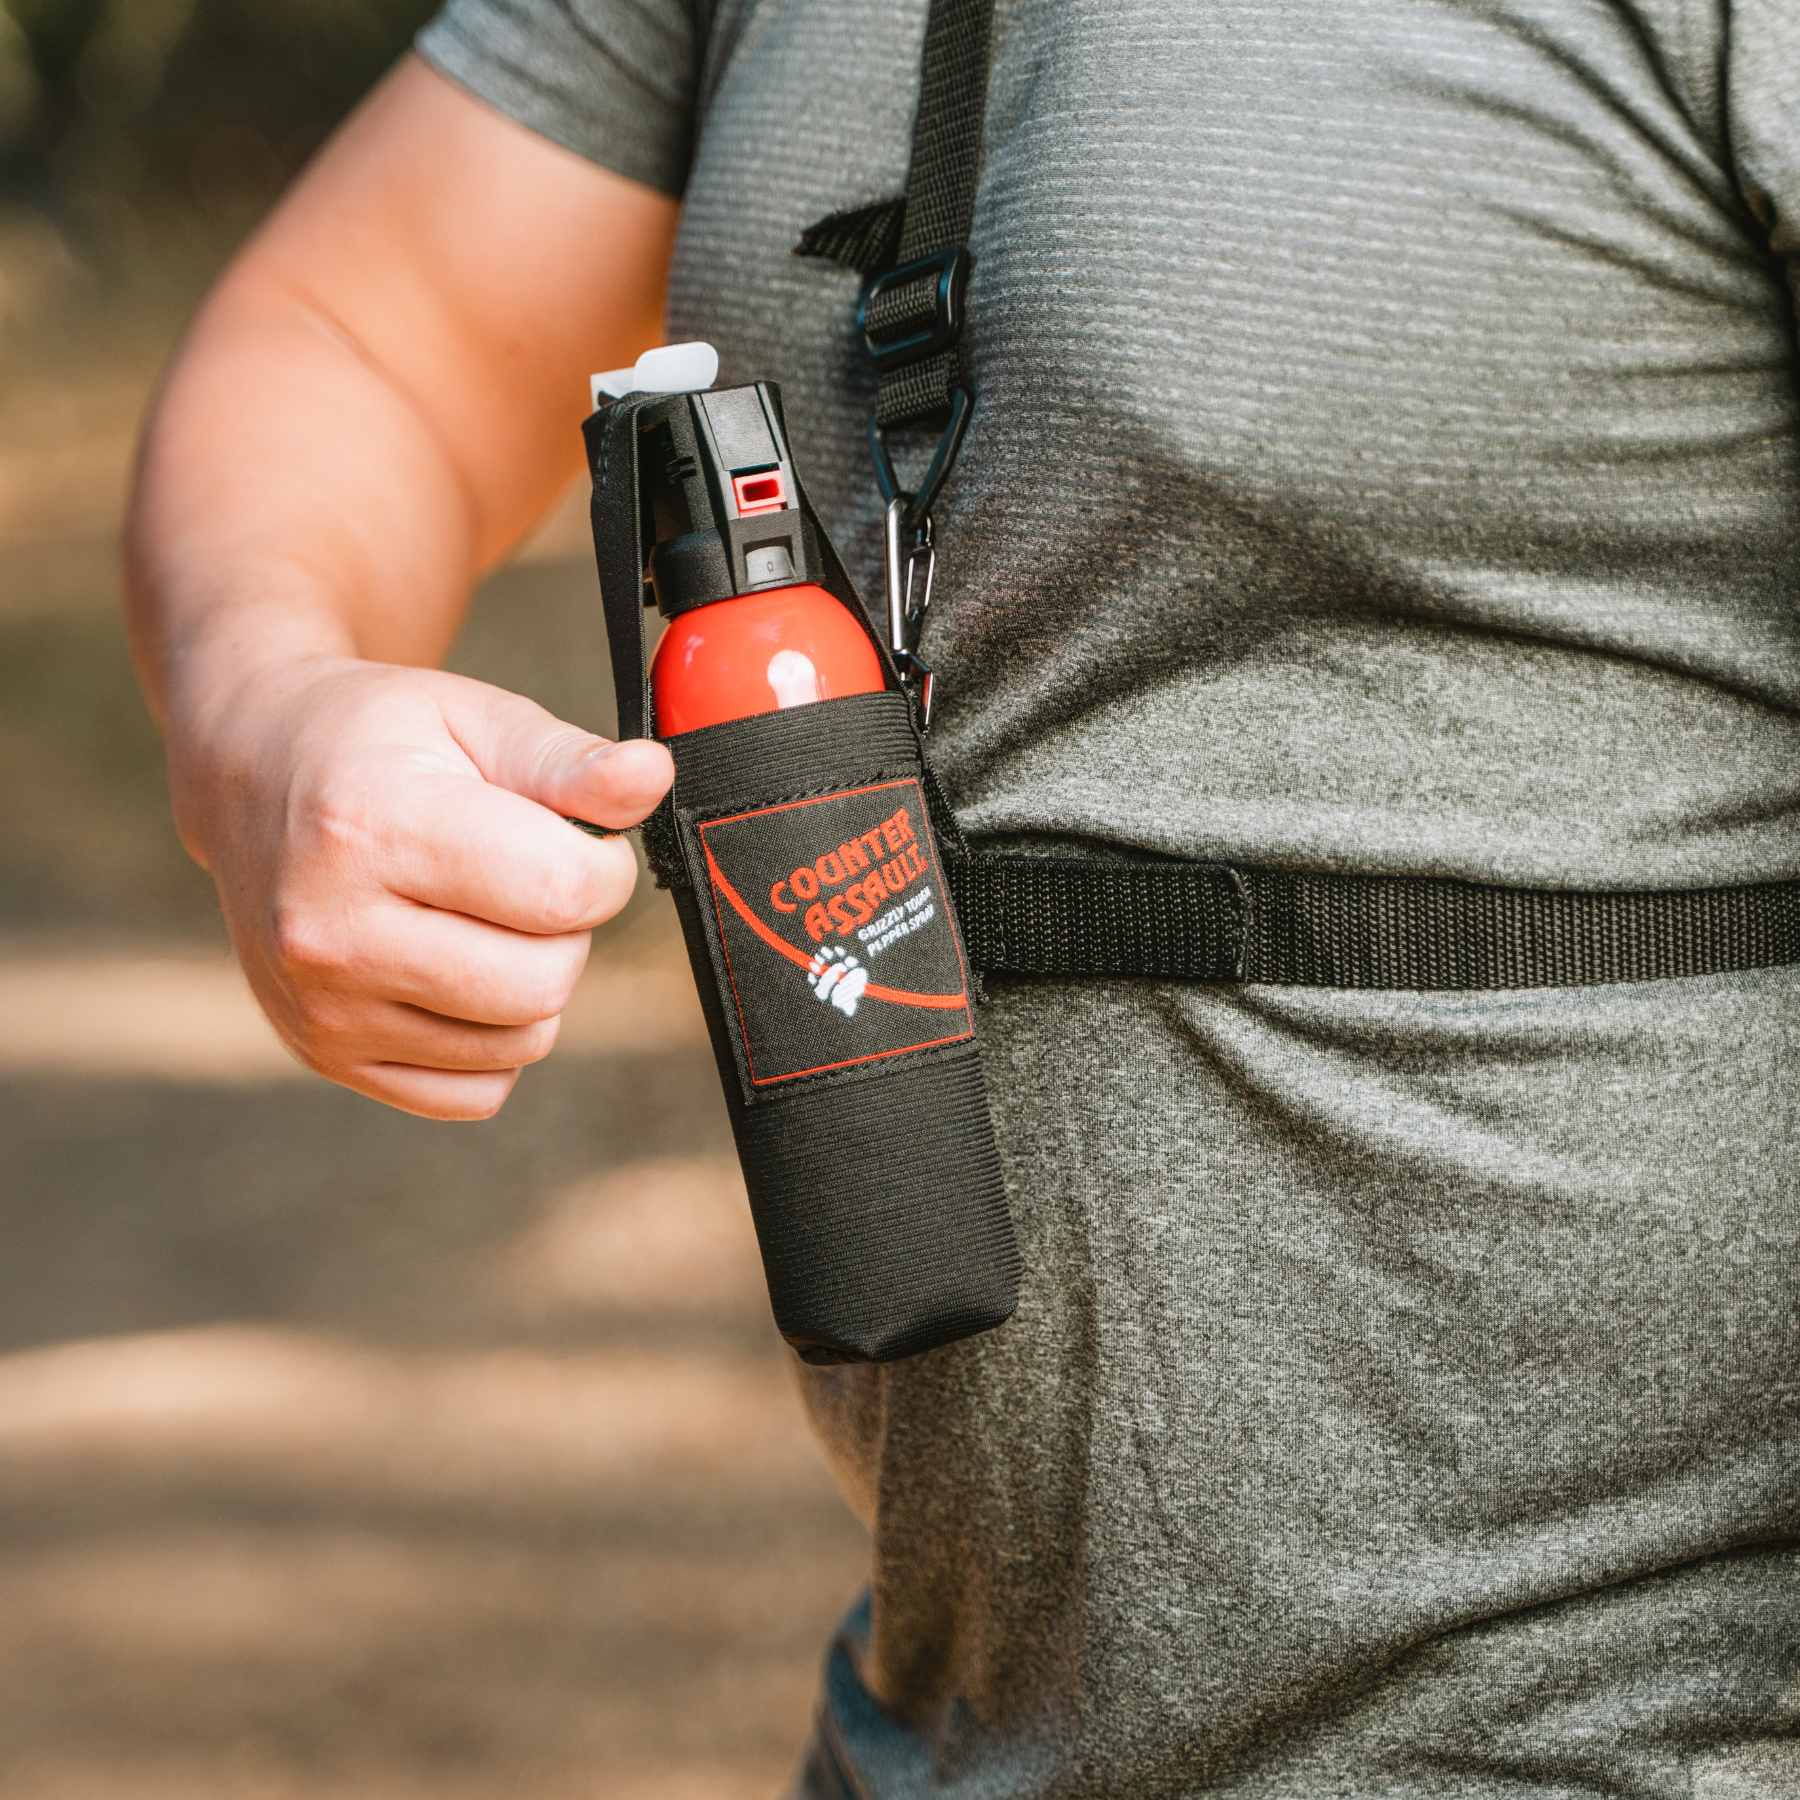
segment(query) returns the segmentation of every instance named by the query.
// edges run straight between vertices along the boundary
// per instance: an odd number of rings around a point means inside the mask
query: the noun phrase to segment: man
[[[976,423],[942,509],[943,574],[926,650],[941,679],[932,755],[966,830],[989,839],[1112,844],[1261,865],[1433,874],[1550,887],[1670,888],[1800,876],[1800,415],[1791,291],[1800,259],[1800,11],[1777,0],[1002,0],[972,241]],[[1024,1796],[1757,1796],[1800,1792],[1800,970],[1781,967],[1675,980],[1469,993],[1115,982],[996,983],[981,1028],[1027,1276],[1017,1316],[1001,1330],[889,1367],[804,1371],[808,1404],[873,1540],[872,1587],[833,1645],[801,1794]],[[550,1041],[592,927],[625,898],[628,856],[558,819],[638,820],[670,780],[659,746],[602,744],[516,698],[431,671],[469,590],[573,470],[586,376],[664,336],[716,342],[728,381],[777,378],[814,497],[859,580],[878,579],[879,505],[860,440],[873,385],[848,329],[855,277],[789,251],[814,218],[897,191],[906,167],[924,0],[637,7],[624,0],[453,0],[225,276],[180,355],[149,432],[131,534],[133,610],[186,842],[211,872],[256,994],[301,1056],[362,1093],[441,1118],[486,1117]]]

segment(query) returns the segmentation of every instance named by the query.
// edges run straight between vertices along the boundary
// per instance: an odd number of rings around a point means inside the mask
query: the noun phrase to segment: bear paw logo
[[[826,946],[815,955],[807,971],[807,980],[817,998],[834,1006],[847,1017],[853,1016],[868,982],[868,972],[855,957],[833,946]]]

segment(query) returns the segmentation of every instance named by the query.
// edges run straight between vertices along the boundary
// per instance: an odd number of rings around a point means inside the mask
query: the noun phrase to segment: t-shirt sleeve
[[[1800,5],[1794,0],[1734,0],[1727,57],[1727,106],[1732,152],[1740,191],[1765,233],[1770,249],[1782,262],[1800,319]]]
[[[679,197],[689,169],[704,32],[701,0],[449,0],[417,34],[414,47],[430,65],[510,117],[612,171]]]

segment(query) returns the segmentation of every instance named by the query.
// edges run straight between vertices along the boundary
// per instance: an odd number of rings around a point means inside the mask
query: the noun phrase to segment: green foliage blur
[[[0,207],[31,212],[54,225],[77,251],[100,255],[127,249],[145,220],[213,219],[227,233],[267,202],[435,9],[435,0],[0,0]]]

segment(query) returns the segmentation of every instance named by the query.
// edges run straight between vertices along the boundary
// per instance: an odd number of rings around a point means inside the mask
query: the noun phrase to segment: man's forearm
[[[504,553],[578,467],[585,369],[624,363],[655,339],[677,210],[674,201],[592,165],[512,123],[407,57],[352,116],[252,240],[200,314],[170,373],[149,426],[126,539],[133,648],[153,707],[176,738],[204,719],[219,689],[282,658],[323,653],[409,663],[435,663],[452,639],[475,576]]]
[[[227,928],[255,995],[277,1032],[306,1064],[367,1095],[434,1118],[484,1119],[500,1107],[521,1069],[548,1053],[594,926],[617,913],[637,877],[630,846],[568,830],[568,815],[621,826],[643,818],[673,773],[660,745],[612,746],[515,695],[427,668],[446,649],[495,526],[484,529],[478,500],[422,410],[353,343],[302,302],[229,284],[198,321],[149,426],[127,538],[133,633],[146,688],[166,726],[172,806],[184,844],[215,879]]]
[[[630,844],[568,829],[568,817],[621,828],[641,820],[671,785],[672,763],[660,744],[612,744],[512,693],[430,668],[452,639],[476,576],[502,557],[579,464],[585,368],[625,363],[654,339],[677,204],[524,131],[409,58],[358,109],[254,238],[197,318],[148,424],[125,540],[133,652],[168,741],[173,808],[185,844],[214,877],[225,923],[258,1003],[301,1061],[358,1092],[436,1119],[491,1117],[524,1067],[548,1053],[595,926],[619,911],[637,876]]]
[[[452,457],[408,397],[307,301],[267,284],[229,282],[200,315],[163,388],[148,429],[126,534],[127,592],[134,654],[153,708],[172,732],[203,729],[207,712],[234,686],[279,662],[320,654],[435,663],[454,636],[476,571],[475,516]]]

